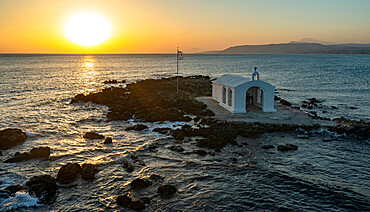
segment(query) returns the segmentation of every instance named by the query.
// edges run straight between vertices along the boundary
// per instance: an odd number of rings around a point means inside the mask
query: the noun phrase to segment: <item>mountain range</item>
[[[353,43],[341,44],[337,44],[329,42],[325,42],[316,40],[309,38],[305,38],[298,41],[292,41],[288,43],[273,44],[259,45],[242,45],[230,47],[226,49],[217,51],[210,51],[200,52],[200,54],[370,54],[370,44],[359,44]]]

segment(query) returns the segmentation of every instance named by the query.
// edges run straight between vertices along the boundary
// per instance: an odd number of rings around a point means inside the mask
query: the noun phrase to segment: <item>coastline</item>
[[[337,134],[335,130],[343,126],[355,128],[357,122],[348,125],[349,121],[343,120],[344,124],[337,126],[320,126],[320,119],[308,125],[300,124],[300,120],[315,120],[305,114],[301,117],[302,113],[298,112],[298,122],[286,123],[290,118],[276,122],[256,123],[256,120],[264,120],[259,117],[253,119],[248,123],[244,123],[246,119],[238,120],[223,117],[218,120],[216,113],[194,99],[209,93],[210,85],[210,77],[198,76],[193,77],[181,77],[180,82],[187,85],[185,89],[181,91],[180,95],[168,93],[176,93],[171,88],[175,87],[176,78],[171,78],[156,80],[146,80],[129,85],[125,88],[110,87],[98,93],[86,95],[79,94],[70,102],[75,103],[79,101],[87,102],[89,101],[108,106],[110,110],[107,115],[108,121],[127,120],[134,120],[132,126],[125,129],[136,132],[145,131],[148,127],[147,125],[166,122],[183,122],[180,126],[170,128],[166,127],[157,127],[150,130],[163,135],[158,139],[150,142],[140,147],[136,153],[130,153],[116,161],[122,167],[129,176],[133,172],[147,169],[150,165],[151,157],[165,157],[170,156],[172,161],[184,157],[190,161],[194,159],[204,161],[215,161],[227,166],[252,169],[261,163],[260,159],[255,159],[261,154],[265,156],[265,151],[274,154],[289,154],[289,152],[301,151],[301,145],[307,145],[302,142],[314,136],[319,133],[323,143],[347,140],[346,134]],[[122,180],[125,186],[120,192],[110,196],[112,200],[108,205],[113,209],[117,209],[117,204],[135,210],[132,205],[134,201],[141,206],[137,208],[153,207],[150,202],[159,202],[163,201],[161,194],[156,196],[158,192],[156,189],[164,185],[175,185],[176,191],[169,196],[170,200],[174,194],[176,200],[176,192],[183,192],[178,188],[184,186],[171,179],[170,175],[161,175],[157,176],[151,171],[142,175],[132,174],[129,180]],[[93,177],[89,180],[101,180],[102,170],[114,164],[96,164],[92,167],[85,165]],[[67,192],[64,185],[58,178],[62,169],[68,169],[67,173],[74,172],[71,164],[60,167],[57,176],[55,171],[48,176],[52,177],[56,176],[59,192]],[[279,103],[278,107],[283,109],[285,113],[297,112],[293,109]],[[79,176],[85,174],[71,174],[77,177],[66,183],[80,184]],[[289,142],[278,141],[261,143],[261,139],[267,139],[272,140],[283,138]],[[139,99],[140,105],[136,106],[138,98],[126,97],[130,95],[141,95],[145,94],[144,98]],[[52,204],[56,197],[52,192],[50,197],[45,204]],[[354,200],[363,210],[367,207],[365,203],[358,200]],[[48,161],[52,159],[48,156],[36,157]],[[134,181],[139,183],[144,188],[135,188]],[[128,205],[121,202],[122,199],[133,201]],[[356,135],[356,129],[350,129],[351,133]],[[27,186],[23,189],[30,191],[31,186]],[[156,172],[161,172],[159,166]],[[149,203],[143,198],[150,199]],[[6,153],[5,157],[12,157]]]

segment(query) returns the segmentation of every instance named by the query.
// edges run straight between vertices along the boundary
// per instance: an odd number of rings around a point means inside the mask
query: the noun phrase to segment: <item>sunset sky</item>
[[[0,53],[173,53],[179,45],[185,52],[190,49],[213,50],[223,49],[231,46],[243,44],[262,44],[287,42],[304,38],[313,38],[319,40],[340,43],[370,43],[370,0],[364,0],[230,0],[116,0],[0,0]],[[100,44],[88,47],[79,45],[68,39],[64,31],[65,25],[70,17],[81,12],[88,12],[97,14],[109,22],[111,29],[110,37]]]

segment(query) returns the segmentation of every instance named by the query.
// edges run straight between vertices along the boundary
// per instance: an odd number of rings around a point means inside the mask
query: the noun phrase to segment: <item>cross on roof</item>
[[[255,72],[257,69],[257,67],[254,67]]]

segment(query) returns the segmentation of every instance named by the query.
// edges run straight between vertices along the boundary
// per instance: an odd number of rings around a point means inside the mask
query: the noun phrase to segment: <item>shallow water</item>
[[[133,122],[107,122],[105,116],[108,108],[88,103],[68,104],[77,93],[98,91],[107,85],[101,83],[109,79],[126,80],[130,82],[141,79],[174,76],[175,58],[171,55],[106,55],[102,56],[0,56],[0,128],[16,127],[28,131],[30,136],[25,143],[3,152],[2,161],[19,151],[28,151],[35,146],[48,146],[52,149],[50,161],[35,160],[13,164],[0,163],[0,189],[12,184],[24,184],[32,176],[42,174],[56,175],[60,167],[68,162],[90,162],[99,165],[99,172],[93,182],[84,181],[80,179],[71,185],[59,187],[56,202],[50,205],[39,205],[28,194],[18,194],[15,198],[5,201],[0,200],[0,210],[111,211],[124,209],[115,204],[115,198],[129,188],[128,183],[135,178],[158,174],[164,176],[166,181],[180,189],[173,199],[161,200],[155,193],[158,183],[133,195],[140,196],[150,196],[152,201],[147,210],[222,211],[268,210],[283,210],[287,209],[303,211],[318,210],[332,211],[353,210],[370,210],[370,191],[369,143],[348,138],[342,141],[322,142],[323,135],[314,135],[308,140],[296,138],[296,133],[266,135],[256,140],[238,139],[240,146],[229,146],[215,156],[198,156],[194,154],[180,154],[166,149],[174,141],[151,131],[155,127],[176,126],[186,123],[148,123],[149,129],[142,132],[131,132],[123,130]],[[188,55],[180,64],[180,73],[186,75],[201,74],[217,77],[224,73],[250,74],[253,67],[257,66],[262,79],[274,84],[282,97],[297,104],[306,98],[315,97],[324,101],[323,106],[329,112],[324,115],[332,118],[344,115],[349,118],[370,120],[369,91],[370,60],[368,55]],[[127,173],[122,166],[122,157],[136,152],[147,166],[136,165],[134,173]],[[261,144],[279,144],[292,143],[299,146],[298,151],[284,153],[273,150],[261,150]],[[113,137],[113,145],[103,145],[102,141],[82,139],[82,134],[91,130]],[[142,151],[146,144],[156,142],[163,144],[156,152]],[[189,153],[196,148],[190,143],[182,144]],[[331,104],[340,109],[330,109]],[[359,109],[348,109],[352,105]],[[235,163],[230,158],[237,158]]]

